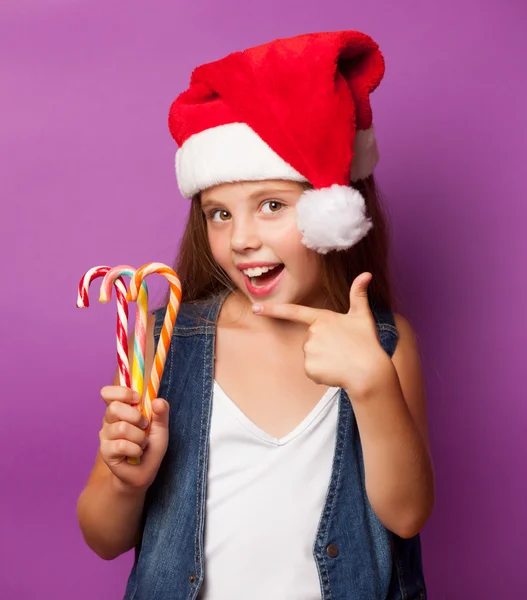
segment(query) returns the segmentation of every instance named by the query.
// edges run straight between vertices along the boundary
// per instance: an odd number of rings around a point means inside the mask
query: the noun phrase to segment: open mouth
[[[250,277],[251,284],[255,287],[263,287],[271,283],[282,271],[285,265],[281,264],[272,269],[255,276]]]
[[[275,288],[281,278],[284,268],[284,264],[279,264],[272,268],[266,267],[262,269],[249,269],[243,272],[244,278],[249,292],[253,295],[261,296],[267,294]]]

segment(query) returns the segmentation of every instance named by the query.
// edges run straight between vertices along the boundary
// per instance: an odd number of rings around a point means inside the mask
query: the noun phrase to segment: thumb
[[[350,307],[349,314],[366,310],[370,312],[368,297],[368,288],[373,276],[370,272],[365,272],[356,277],[352,284],[350,291]]]
[[[152,401],[152,411],[151,420],[145,431],[148,438],[148,443],[145,449],[145,458],[144,463],[149,469],[153,464],[157,469],[166,452],[168,445],[169,413],[169,405],[167,401],[161,398],[157,398]]]
[[[157,398],[152,401],[152,418],[150,426],[150,431],[157,431],[161,429],[168,429],[169,403],[165,400],[161,398]]]

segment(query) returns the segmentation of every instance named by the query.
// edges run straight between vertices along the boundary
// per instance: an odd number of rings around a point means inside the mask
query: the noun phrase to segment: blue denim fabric
[[[204,528],[209,440],[214,373],[215,322],[226,294],[196,304],[183,304],[180,309],[158,395],[170,402],[169,446],[155,481],[146,494],[142,543],[135,549],[135,561],[127,584],[125,600],[195,600],[204,577]],[[342,391],[339,402],[337,432],[331,478],[312,551],[320,576],[322,600],[426,600],[426,589],[423,575],[419,535],[409,540],[400,538],[386,529],[374,514],[366,495],[362,452],[359,433],[349,397]],[[398,336],[392,313],[373,310],[382,346],[391,357],[394,352]],[[157,346],[164,318],[164,309],[156,310],[155,339]]]

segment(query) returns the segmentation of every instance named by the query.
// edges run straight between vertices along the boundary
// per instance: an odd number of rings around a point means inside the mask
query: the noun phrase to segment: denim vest
[[[206,301],[181,305],[174,331],[158,395],[170,402],[169,446],[155,480],[147,492],[143,516],[143,534],[141,543],[135,550],[135,561],[126,587],[125,600],[196,600],[207,568],[204,562],[204,525],[206,502],[207,469],[214,375],[215,323],[226,294],[222,293]],[[342,390],[339,402],[335,448],[331,476],[313,547],[313,554],[319,574],[322,600],[422,600],[426,598],[419,537],[403,539],[388,531],[376,517],[366,496],[362,448],[350,398]],[[382,348],[392,357],[398,336],[392,313],[373,310]],[[165,313],[165,308],[155,311],[155,342],[157,347]],[[251,590],[246,590],[247,599],[251,597]],[[276,543],[289,543],[284,539]],[[232,576],[236,577],[235,565]]]

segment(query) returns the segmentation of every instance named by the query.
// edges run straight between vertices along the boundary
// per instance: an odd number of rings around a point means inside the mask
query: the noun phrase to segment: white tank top
[[[318,572],[313,555],[313,546],[330,479],[336,435],[339,388],[330,388],[304,420],[290,433],[279,439],[264,432],[248,418],[215,382],[211,422],[205,526],[205,576],[200,598],[204,600],[320,600],[321,594]]]

